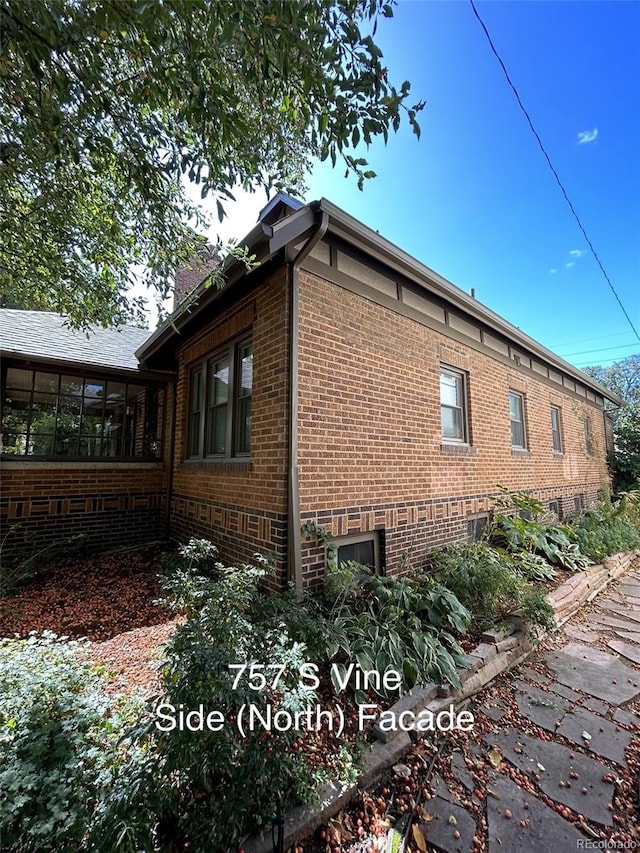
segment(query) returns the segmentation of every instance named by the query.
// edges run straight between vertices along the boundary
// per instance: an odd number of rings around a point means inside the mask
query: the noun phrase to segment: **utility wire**
[[[575,352],[567,354],[560,356],[563,358],[567,358],[571,356],[584,355],[589,354],[593,354],[601,352],[614,350],[628,348],[637,348],[638,345],[635,343],[631,343],[633,344],[620,345],[603,348],[592,350]]]
[[[500,56],[485,25],[476,8],[474,0],[469,0],[475,16],[479,22],[486,36],[492,51],[498,61],[523,113],[557,183],[581,231],[588,246],[623,313],[636,337],[640,342],[640,335],[636,329],[604,267],[573,205],[560,179],[524,105],[517,89],[511,79],[503,61]]]
[[[608,340],[614,337],[624,336],[630,334],[626,330],[625,332],[615,333],[593,337],[586,339],[581,339],[577,341],[566,342],[554,345],[548,347],[555,351],[559,351],[561,349],[566,347],[599,340]]]

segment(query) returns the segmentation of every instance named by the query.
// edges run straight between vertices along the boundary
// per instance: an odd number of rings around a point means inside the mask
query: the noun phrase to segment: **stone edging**
[[[482,642],[467,657],[468,667],[457,671],[463,688],[456,690],[450,686],[429,684],[402,696],[389,710],[397,715],[405,711],[417,713],[424,710],[435,715],[453,705],[459,707],[499,674],[515,666],[527,657],[544,633],[539,631],[537,640],[518,614],[514,614],[504,630],[491,630],[482,634]],[[285,817],[285,849],[307,836],[341,809],[362,789],[367,787],[389,767],[395,763],[409,751],[412,741],[419,738],[418,732],[392,731],[381,731],[378,722],[373,728],[376,739],[363,757],[364,770],[357,782],[341,785],[327,784],[320,789],[321,806],[301,806],[291,810]],[[563,625],[585,602],[590,601],[612,581],[624,574],[634,560],[640,556],[639,550],[604,558],[603,562],[573,575],[550,594],[548,599],[554,609],[557,626]],[[266,837],[247,840],[243,846],[246,853],[273,853],[270,828]]]

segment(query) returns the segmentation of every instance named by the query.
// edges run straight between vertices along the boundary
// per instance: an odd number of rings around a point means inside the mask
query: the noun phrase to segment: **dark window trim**
[[[240,395],[242,375],[240,365],[242,348],[253,345],[252,332],[245,332],[222,345],[188,366],[188,391],[186,407],[186,452],[182,462],[189,464],[198,462],[207,464],[212,463],[225,464],[250,461],[251,450],[236,450],[239,439],[239,401],[247,398],[251,401],[252,395]],[[210,393],[214,363],[228,360],[229,379],[226,407],[225,451],[220,453],[208,452],[208,443],[210,439]],[[200,391],[199,408],[196,413],[192,408],[193,400],[193,377],[200,372]],[[199,417],[197,450],[194,452],[192,445],[192,419],[195,414]]]
[[[0,457],[3,461],[23,461],[29,463],[58,462],[84,462],[104,464],[130,462],[157,463],[163,460],[163,438],[166,398],[164,382],[150,381],[140,376],[100,370],[90,367],[53,365],[42,362],[24,362],[14,359],[6,359],[2,366],[0,399],[4,411],[8,390],[18,390],[28,393],[29,398],[26,411],[26,432],[15,433],[24,436],[26,448],[32,435],[42,435],[32,430],[34,397],[36,393],[45,394],[55,400],[55,417],[52,432],[43,433],[52,437],[53,453],[17,453],[1,452]],[[129,412],[128,393],[125,389],[125,414],[128,418],[133,414],[133,435],[131,439],[119,438],[121,444],[131,441],[132,453],[105,454],[55,453],[55,447],[57,438],[60,400],[71,397],[77,398],[79,406],[79,420],[75,439],[78,451],[84,439],[97,438],[92,434],[83,432],[86,416],[86,399],[85,384],[101,384],[108,391],[108,383],[143,389],[144,398],[141,407],[136,397],[134,414]],[[9,370],[17,370],[31,373],[31,388],[7,389]],[[45,374],[56,378],[55,391],[36,391],[36,374]],[[61,388],[63,376],[72,378],[82,385],[82,392],[78,394],[63,394]],[[100,411],[102,430],[99,442],[102,447],[105,441],[104,428],[108,417],[107,396],[103,396]],[[155,402],[157,410],[151,420],[149,416],[153,395],[157,395]],[[136,455],[136,448],[141,442],[141,452]],[[153,452],[146,452],[152,445],[156,448]],[[153,426],[153,435],[148,431]]]

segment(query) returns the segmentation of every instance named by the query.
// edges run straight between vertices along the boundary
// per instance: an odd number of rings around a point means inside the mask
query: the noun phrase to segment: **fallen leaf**
[[[420,828],[417,824],[414,824],[412,828],[413,837],[416,844],[419,850],[426,853],[427,849],[426,841],[424,836]]]
[[[541,763],[537,763],[537,768],[542,771],[545,771],[546,768]]]
[[[397,775],[408,778],[411,777],[411,769],[405,764],[400,764],[393,765],[393,772]]]
[[[588,741],[589,741],[593,738],[592,737],[587,731],[583,731],[582,734],[582,738]]]
[[[501,799],[500,795],[496,792],[488,788],[487,789],[487,794],[497,800]]]
[[[594,838],[599,839],[600,836],[587,824],[581,820],[579,822],[580,827],[589,835]]]
[[[489,751],[488,756],[490,762],[493,767],[497,769],[500,765],[502,760],[502,753],[495,747]]]

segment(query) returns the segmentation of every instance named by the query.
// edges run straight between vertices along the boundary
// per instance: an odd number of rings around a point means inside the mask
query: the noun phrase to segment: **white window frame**
[[[467,392],[468,380],[466,372],[443,364],[440,367],[440,385],[441,438],[443,443],[450,443],[460,445],[469,445],[469,437],[468,398]],[[462,432],[462,437],[450,436],[445,435],[442,424],[442,413],[443,409],[456,410],[461,412]],[[460,399],[460,405],[454,406],[448,403],[444,403],[442,397],[442,378],[444,374],[454,378],[459,389]]]
[[[562,416],[560,407],[555,405],[551,405],[551,420],[552,440],[553,450],[555,454],[562,454],[564,450],[562,431]],[[555,413],[557,423],[554,423],[554,415]]]
[[[509,390],[509,413],[510,421],[511,443],[512,449],[519,450],[527,450],[526,422],[525,415],[525,396],[520,392]],[[512,398],[518,402],[520,418],[519,420],[512,418],[511,411],[511,402]],[[522,432],[522,444],[514,442],[514,424],[520,424]]]

